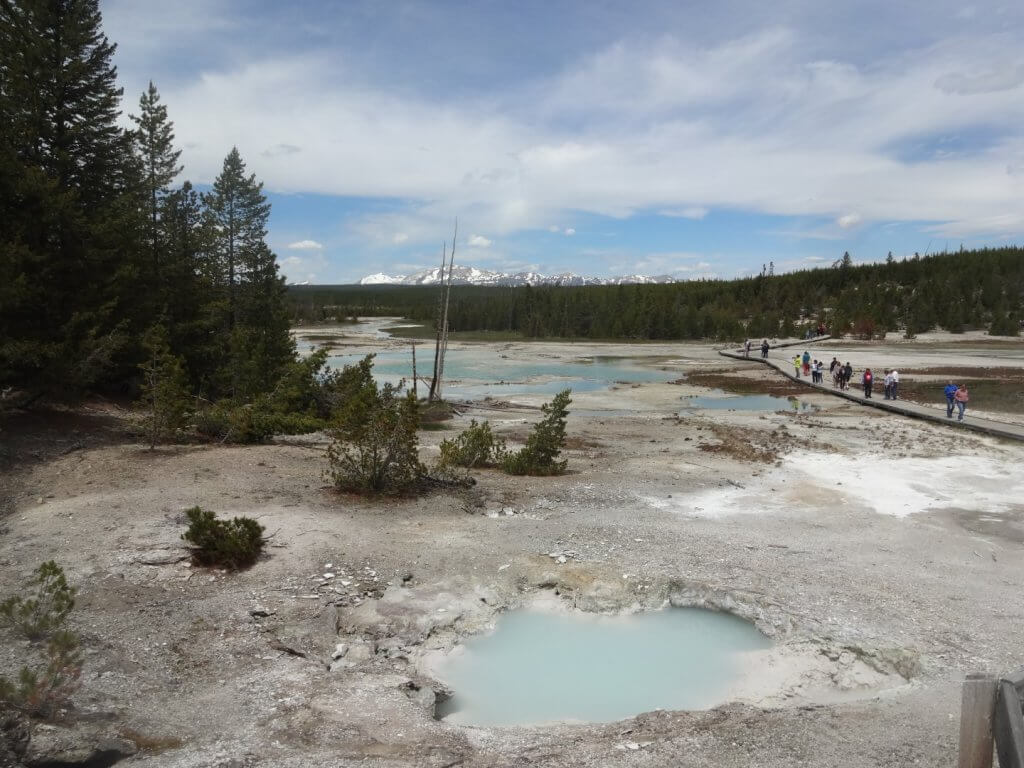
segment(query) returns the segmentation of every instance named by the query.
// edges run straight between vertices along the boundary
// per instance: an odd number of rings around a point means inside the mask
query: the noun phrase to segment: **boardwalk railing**
[[[992,768],[993,744],[998,755],[1000,768],[1024,768],[1024,710],[1021,703],[1024,698],[1024,667],[999,679],[989,675],[969,675],[963,685],[958,768]]]

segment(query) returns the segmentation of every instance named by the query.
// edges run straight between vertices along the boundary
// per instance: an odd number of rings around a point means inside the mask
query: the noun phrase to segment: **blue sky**
[[[857,262],[965,246],[1024,241],[1024,2],[1005,2],[758,0],[616,2],[601,0],[547,2],[378,0],[267,2],[259,0],[108,0],[101,5],[130,113],[150,78],[156,83],[174,123],[187,179],[209,184],[235,144],[273,202],[269,239],[290,282],[350,282],[372,272],[406,273],[434,266],[458,216],[457,263],[496,269],[611,275],[638,273],[728,277],[755,272],[771,260],[780,271],[830,263],[848,250]]]

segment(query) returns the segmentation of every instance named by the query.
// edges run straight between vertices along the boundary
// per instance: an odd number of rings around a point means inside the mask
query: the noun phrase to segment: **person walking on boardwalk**
[[[800,379],[801,362],[801,358],[799,354],[796,354],[793,358],[793,362],[795,370],[795,377]]]
[[[873,375],[870,368],[866,368],[862,376],[862,384],[864,396],[866,398],[871,398],[872,394],[873,380]]]
[[[947,418],[952,418],[953,412],[956,405],[956,401],[955,396],[959,388],[950,380],[944,388],[944,394],[946,398],[947,412]]]
[[[761,355],[762,359],[767,359],[769,350],[769,344],[767,339],[763,339],[761,346]]]
[[[892,379],[891,390],[891,399],[895,400],[898,399],[899,379],[899,375],[897,369],[892,369],[891,374]]]
[[[834,375],[836,367],[841,365],[835,356],[834,356],[832,361],[831,361],[829,370],[830,374]]]
[[[884,399],[888,400],[891,399],[892,377],[890,369],[885,369],[884,382]]]
[[[968,389],[966,385],[960,385],[955,392],[954,399],[959,412],[958,415],[958,421],[963,421],[964,414],[969,398]]]
[[[808,376],[810,372],[810,367],[811,357],[808,351],[804,351],[802,359],[803,365],[803,372],[805,376]]]
[[[852,378],[853,368],[848,360],[843,369],[843,384],[842,389],[847,390],[849,389],[849,384]]]
[[[751,346],[751,339],[746,339],[744,347],[744,353],[745,357],[749,358],[750,354]]]

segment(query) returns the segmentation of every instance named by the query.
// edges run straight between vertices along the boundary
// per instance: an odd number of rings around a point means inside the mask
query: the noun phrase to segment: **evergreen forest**
[[[138,394],[149,383],[150,396],[166,401],[169,385],[207,401],[249,402],[274,388],[295,360],[283,279],[265,238],[270,209],[261,187],[236,148],[226,147],[223,168],[208,192],[200,194],[182,175],[172,121],[152,82],[122,122],[123,98],[112,59],[116,47],[104,34],[97,0],[3,0],[0,4],[0,387],[8,404],[24,405],[39,397],[71,397],[86,391]]]
[[[512,287],[452,286],[449,326],[453,331],[489,331],[515,333],[531,338],[738,340],[747,337],[787,337],[824,324],[830,332],[877,339],[894,330],[910,336],[940,327],[954,333],[983,328],[996,335],[1018,336],[1024,303],[1024,248],[1007,247],[954,252],[897,260],[890,254],[883,263],[855,265],[848,252],[831,267],[776,275],[766,268],[756,277],[731,280],[705,280],[645,285]],[[437,312],[437,286],[289,286],[290,311],[296,322],[313,322],[357,316],[401,316],[432,324]]]

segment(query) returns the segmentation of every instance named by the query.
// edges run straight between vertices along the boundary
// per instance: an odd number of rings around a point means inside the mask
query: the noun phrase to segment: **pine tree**
[[[169,121],[166,106],[160,104],[160,96],[151,80],[147,90],[140,98],[140,116],[130,115],[137,127],[132,136],[143,176],[144,191],[147,214],[146,239],[150,257],[150,275],[155,294],[162,298],[165,286],[161,279],[161,263],[166,260],[164,239],[161,232],[160,217],[163,200],[169,192],[170,184],[183,168],[178,163],[181,152],[174,149],[173,123]],[[158,312],[162,309],[162,300],[158,305]]]
[[[229,367],[220,383],[237,399],[246,400],[270,388],[294,356],[294,346],[289,334],[284,281],[279,275],[275,256],[264,241],[270,207],[254,174],[245,175],[245,165],[237,149],[233,148],[224,161],[222,172],[214,182],[212,191],[204,197],[211,226],[214,249],[220,266],[220,282],[225,286],[227,299],[226,328],[229,341]]]
[[[133,251],[138,222],[129,199],[135,184],[135,171],[125,134],[118,125],[120,91],[117,87],[112,46],[102,32],[97,0],[24,0],[17,2],[0,2],[0,189],[0,291],[0,377],[33,389],[86,387],[110,371],[127,339],[125,318],[131,314],[129,286],[133,278]]]
[[[147,360],[139,367],[143,377],[142,386],[142,398],[146,411],[144,422],[145,433],[151,449],[164,438],[172,436],[175,430],[183,425],[189,403],[188,383],[182,360],[171,352],[166,329],[160,324],[148,330],[144,340],[144,346],[147,352]]]
[[[270,207],[262,193],[262,183],[256,181],[255,174],[245,175],[245,164],[235,146],[224,160],[221,174],[215,179],[212,191],[203,198],[216,233],[216,248],[222,264],[222,273],[228,296],[228,327],[233,330],[237,319],[237,287],[244,274],[247,257],[252,258],[252,251],[262,245],[267,232],[266,226],[269,217]]]

